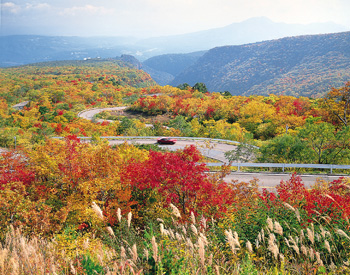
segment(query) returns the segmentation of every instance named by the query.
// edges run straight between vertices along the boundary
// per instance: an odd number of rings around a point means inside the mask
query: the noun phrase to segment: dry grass
[[[342,258],[342,253],[336,249],[340,237],[344,243],[350,239],[347,233],[337,228],[330,232],[321,226],[310,225],[306,228],[287,235],[278,221],[270,218],[266,219],[266,224],[259,232],[253,246],[250,241],[243,241],[236,232],[228,228],[224,232],[227,241],[222,243],[217,242],[218,232],[211,232],[204,218],[198,219],[191,213],[190,224],[183,224],[175,206],[171,206],[173,216],[171,224],[159,219],[159,226],[153,236],[143,239],[143,243],[129,243],[124,239],[121,246],[101,246],[95,250],[88,249],[93,240],[85,239],[84,244],[87,250],[77,250],[74,257],[70,256],[65,249],[59,249],[54,240],[44,240],[35,236],[29,239],[23,236],[19,229],[10,228],[3,243],[0,248],[0,273],[5,275],[28,274],[104,274],[112,275],[123,274],[162,274],[173,271],[180,274],[275,274],[275,268],[282,274],[310,274],[322,268],[334,274],[349,273],[349,258]],[[111,227],[106,226],[104,230],[111,243],[117,244],[116,237]],[[131,215],[126,219],[122,219],[125,223],[126,230],[130,230],[131,225]],[[94,265],[87,272],[86,265],[87,254]],[[103,220],[99,207],[93,204],[96,213]],[[285,205],[297,215],[295,208]],[[344,264],[340,266],[333,263],[340,261]]]
[[[5,243],[0,248],[0,273],[4,275],[29,274],[58,274],[62,272],[62,267],[68,263],[62,261],[62,257],[60,257],[54,247],[53,243],[34,237],[30,239],[25,238],[19,229],[14,229],[12,226],[6,236]]]

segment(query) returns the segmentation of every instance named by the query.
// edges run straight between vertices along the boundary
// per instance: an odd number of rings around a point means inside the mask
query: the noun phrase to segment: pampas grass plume
[[[190,249],[193,253],[194,247],[194,246],[190,238],[187,238],[187,245]]]
[[[297,218],[300,223],[301,220],[300,213],[298,209],[295,209],[295,213]]]
[[[120,256],[123,263],[126,259],[126,252],[124,247],[122,246],[121,245],[121,249]]]
[[[198,235],[198,231],[195,225],[193,224],[191,224],[191,228],[195,235]]]
[[[146,249],[144,249],[144,254],[146,259],[148,260],[149,256],[149,251]]]
[[[314,260],[314,255],[315,257],[313,249],[310,247],[309,250],[309,256],[312,261]]]
[[[132,216],[132,212],[129,212],[128,214],[127,225],[128,223],[128,228],[130,228]]]
[[[265,233],[263,227],[261,230],[261,236],[262,242],[265,242]]]
[[[153,257],[156,263],[157,263],[158,259],[158,246],[156,241],[155,236],[153,236],[151,242],[152,243]]]
[[[338,234],[341,236],[346,237],[344,238],[350,239],[348,235],[342,230],[341,229],[337,229],[336,232]]]
[[[187,231],[185,227],[186,226],[182,226],[182,229],[185,236],[187,235]]]
[[[268,243],[268,250],[274,255],[275,259],[277,259],[279,252],[279,250],[277,244],[275,242],[276,238],[274,234],[270,233]]]
[[[287,208],[294,212],[295,210],[295,208],[289,204],[285,202],[283,202],[283,205]]]
[[[119,207],[117,210],[117,217],[119,222],[121,222],[122,217],[121,213],[121,209]]]
[[[318,252],[315,253],[316,259],[318,264],[322,266],[323,264],[323,262],[320,257],[320,253]]]
[[[175,234],[176,239],[180,242],[181,240],[182,242],[183,237],[182,239],[182,235],[180,235],[177,231]]]
[[[135,243],[132,247],[133,262],[136,263],[138,258],[137,249],[137,247]]]
[[[205,230],[207,229],[207,221],[205,217],[203,216],[202,215],[200,222],[204,231]]]
[[[247,241],[246,243],[246,247],[249,252],[249,253],[253,253],[253,248],[251,243],[249,242],[251,241]]]
[[[307,228],[307,233],[308,237],[312,244],[314,244],[314,233],[311,229]]]
[[[165,235],[164,226],[162,222],[160,225],[160,231],[161,235]]]
[[[213,258],[213,254],[211,253],[208,260],[208,265],[211,266],[212,264]]]
[[[268,228],[270,231],[271,233],[273,230],[273,223],[272,219],[268,217],[267,220],[267,224]]]
[[[194,224],[196,224],[196,221],[194,213],[191,211],[191,216],[190,214],[191,222]]]
[[[104,219],[103,213],[100,207],[94,202],[92,202],[92,208],[93,210],[96,214],[101,220],[105,220]]]
[[[306,257],[308,253],[308,252],[306,247],[303,245],[301,245],[301,249],[302,255],[303,253]]]
[[[205,235],[202,233],[198,234],[200,235],[200,237],[203,241],[205,245],[208,245],[209,244],[207,239]]]
[[[181,218],[181,215],[179,210],[176,206],[171,203],[170,203],[169,207],[170,205],[171,208],[174,216],[178,218]]]
[[[200,238],[198,238],[198,251],[201,263],[204,268],[205,266],[205,245],[203,240],[200,236]]]
[[[76,273],[76,271],[71,261],[70,266],[70,270],[73,275],[77,274]]]
[[[232,232],[231,228],[230,230],[225,230],[225,234],[227,239],[227,241],[229,244],[233,253],[235,254],[237,249],[238,251],[240,247],[239,239],[238,241],[238,236],[237,232],[232,233]]]
[[[112,228],[109,226],[106,227],[106,228],[108,232],[111,236],[115,238],[115,235]]]
[[[329,242],[327,240],[323,241],[325,242],[325,248],[327,249],[330,254],[331,252],[331,248]]]
[[[283,229],[281,225],[276,221],[274,223],[274,232],[282,236],[283,234]]]

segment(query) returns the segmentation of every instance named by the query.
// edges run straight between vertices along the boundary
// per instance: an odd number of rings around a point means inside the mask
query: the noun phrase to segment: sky
[[[234,23],[241,22],[250,18],[264,16],[275,22],[306,24],[324,22],[333,22],[350,28],[350,0],[344,0],[38,0],[34,1],[18,0],[1,0],[1,26],[0,35],[27,34],[67,36],[126,36],[145,37],[180,34],[221,27]]]

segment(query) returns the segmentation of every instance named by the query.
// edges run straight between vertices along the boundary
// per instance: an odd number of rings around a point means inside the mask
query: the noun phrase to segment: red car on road
[[[173,138],[165,137],[161,138],[158,138],[157,141],[158,144],[171,144],[171,145],[176,143],[177,140]]]

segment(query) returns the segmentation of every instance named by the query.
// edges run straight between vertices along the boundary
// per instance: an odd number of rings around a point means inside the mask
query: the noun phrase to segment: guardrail
[[[333,173],[333,169],[341,169],[346,170],[350,169],[350,165],[321,164],[301,164],[279,163],[230,163],[230,167],[238,167],[237,171],[240,171],[241,167],[246,167],[269,168],[282,168],[283,173],[286,168],[302,168],[323,169],[329,169],[331,174]],[[233,144],[241,144],[237,141],[226,140],[222,139],[216,139],[196,137],[171,137],[180,140],[185,140],[212,141]],[[139,139],[157,139],[161,136],[102,136],[99,138],[106,139],[118,139],[122,140]],[[219,163],[206,163],[207,166],[212,167],[217,167],[226,164],[221,162]],[[93,137],[78,137],[81,139],[90,139]],[[51,137],[57,139],[64,139],[64,137]],[[255,146],[254,146],[256,148],[260,148]]]
[[[230,163],[231,168],[232,167],[238,167],[237,171],[240,171],[241,166],[242,167],[248,167],[269,168],[282,168],[283,173],[284,172],[286,167],[287,168],[303,168],[322,169],[329,169],[331,174],[333,173],[333,169],[341,169],[346,170],[350,169],[350,165],[346,165],[324,164],[301,164],[279,163]],[[206,165],[214,167],[217,166],[221,166],[225,163],[210,163]]]

